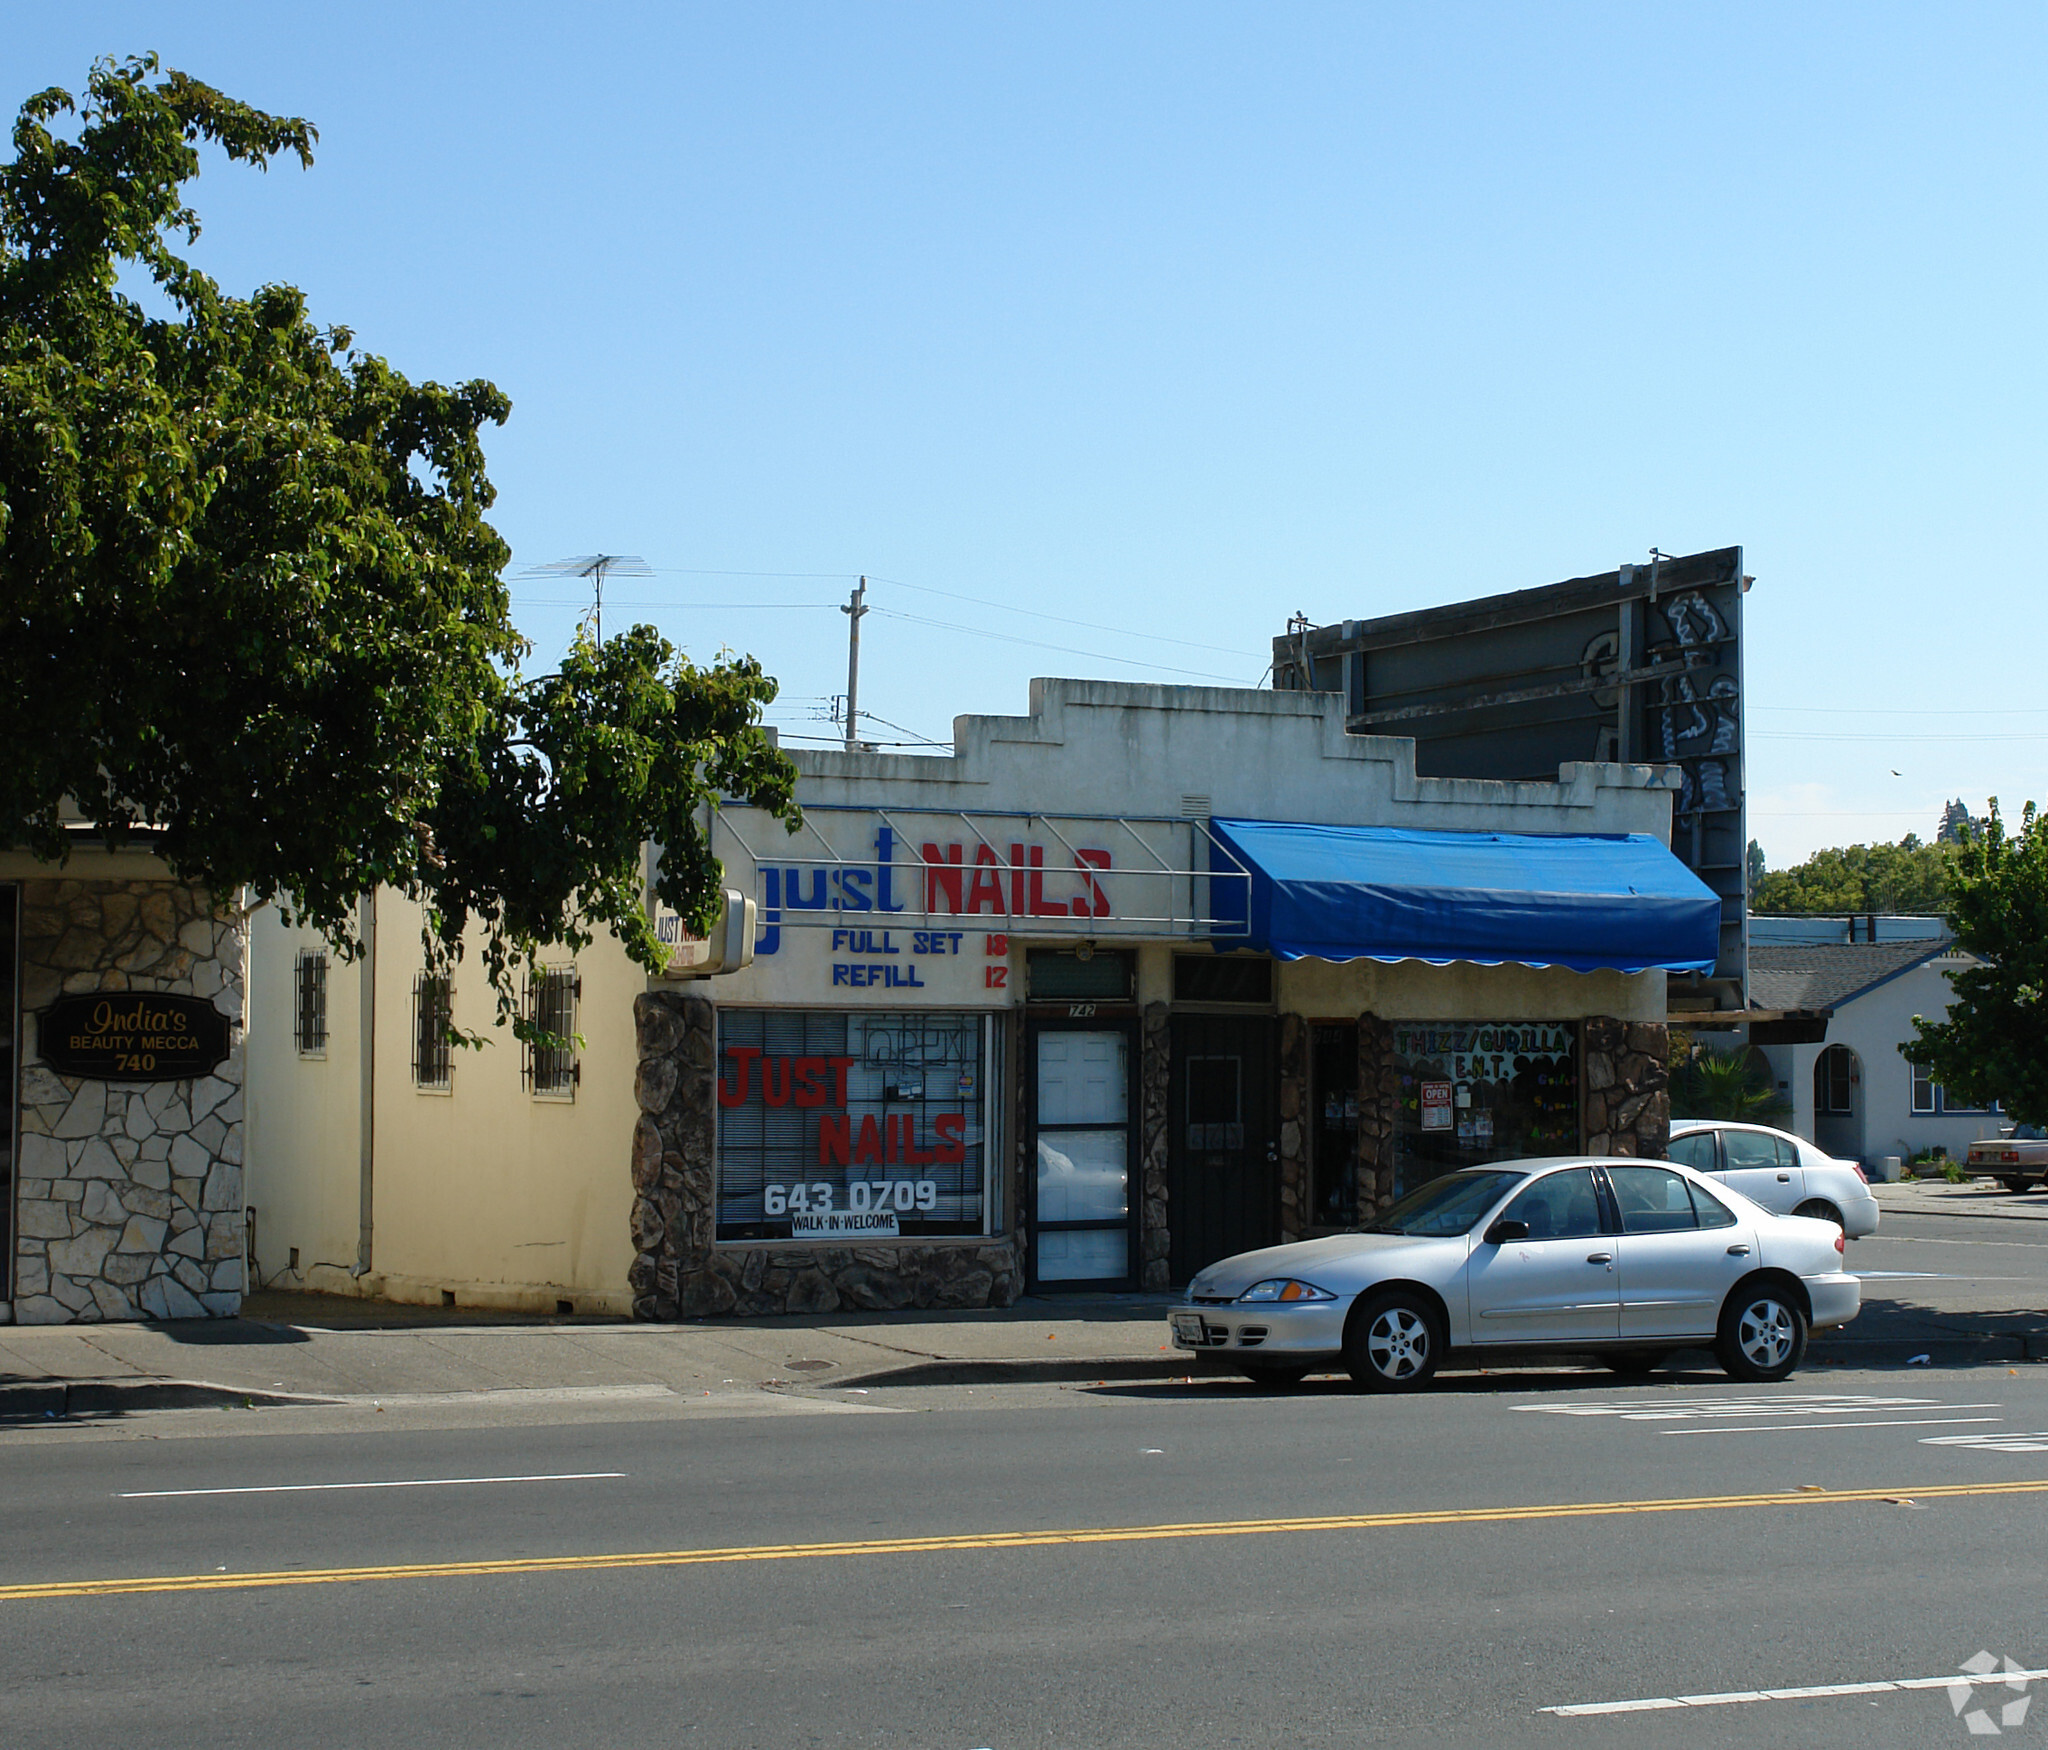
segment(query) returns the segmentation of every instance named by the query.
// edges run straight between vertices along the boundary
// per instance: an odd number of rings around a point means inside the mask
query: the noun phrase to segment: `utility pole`
[[[849,659],[845,730],[845,749],[849,752],[859,752],[858,714],[859,630],[860,620],[868,610],[864,602],[866,582],[864,575],[859,578],[857,589],[852,592],[849,604],[842,606],[841,611],[849,615]]]

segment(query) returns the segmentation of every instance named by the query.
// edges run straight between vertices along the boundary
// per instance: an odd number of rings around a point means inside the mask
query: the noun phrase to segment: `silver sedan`
[[[1423,1385],[1452,1352],[1475,1364],[1510,1353],[1598,1354],[1621,1373],[1647,1373],[1675,1349],[1711,1347],[1729,1375],[1747,1381],[1781,1381],[1801,1364],[1809,1331],[1848,1323],[1860,1309],[1860,1283],[1843,1269],[1843,1230],[1831,1221],[1775,1214],[1706,1176],[1674,1163],[1580,1157],[1504,1162],[1438,1177],[1398,1202],[1368,1230],[1241,1253],[1203,1269],[1169,1319],[1174,1343],[1264,1382],[1283,1383],[1342,1366],[1367,1390],[1401,1390]]]
[[[1672,1124],[1667,1156],[1700,1171],[1779,1214],[1794,1213],[1834,1221],[1851,1239],[1877,1232],[1881,1210],[1858,1164],[1833,1158],[1803,1138],[1771,1127],[1717,1120],[1675,1120]]]

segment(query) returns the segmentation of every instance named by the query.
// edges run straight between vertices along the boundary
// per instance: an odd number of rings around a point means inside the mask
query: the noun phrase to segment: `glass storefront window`
[[[1395,1125],[1395,1197],[1402,1196],[1443,1173],[1493,1160],[1574,1153],[1580,1146],[1576,1030],[1572,1023],[1394,1023],[1393,1046],[1401,1085]]]
[[[722,1010],[719,1018],[717,1238],[722,1241],[805,1239],[843,1245],[874,1237],[976,1235],[987,1233],[989,1138],[998,1063],[996,1018],[972,1013],[853,1014],[825,1011]]]

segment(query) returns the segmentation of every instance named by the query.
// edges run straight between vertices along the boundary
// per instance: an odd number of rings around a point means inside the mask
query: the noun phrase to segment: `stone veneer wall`
[[[1670,1112],[1668,1088],[1669,1029],[1665,1023],[1624,1022],[1614,1017],[1593,1017],[1580,1024],[1580,1079],[1585,1146],[1590,1154],[1664,1159],[1668,1149]]]
[[[1018,1250],[1009,1238],[837,1247],[795,1244],[715,1247],[716,1050],[715,1006],[695,992],[661,990],[635,998],[638,1059],[635,1087],[641,1114],[634,1134],[632,1232],[636,1255],[628,1276],[636,1318],[661,1320],[732,1313],[826,1313],[849,1307],[872,1309],[1007,1306],[1017,1298],[1023,1277]]]
[[[1283,1244],[1299,1239],[1304,1231],[1304,1214],[1310,1203],[1307,1154],[1308,1128],[1304,1121],[1309,1105],[1308,1068],[1308,1026],[1301,1015],[1286,1012],[1278,1020],[1277,1118],[1280,1179],[1280,1239]]]
[[[1162,1001],[1145,1007],[1141,1026],[1139,1078],[1140,1122],[1140,1283],[1145,1290],[1163,1290],[1169,1286],[1171,1241],[1169,1189],[1169,1116],[1171,1060],[1170,1007]]]
[[[237,1314],[243,1290],[242,1043],[238,1037],[228,1060],[212,1075],[188,1081],[122,1085],[56,1075],[29,1045],[21,1070],[14,1316],[22,1324]],[[218,916],[204,890],[165,880],[32,879],[22,883],[22,1005],[26,1018],[61,994],[137,990],[207,997],[236,1022],[242,1018],[247,936],[241,923]]]
[[[1395,1129],[1399,1095],[1399,1072],[1394,1053],[1392,1026],[1368,1011],[1359,1015],[1357,1088],[1358,1120],[1355,1163],[1357,1216],[1363,1225],[1392,1203],[1395,1172]]]

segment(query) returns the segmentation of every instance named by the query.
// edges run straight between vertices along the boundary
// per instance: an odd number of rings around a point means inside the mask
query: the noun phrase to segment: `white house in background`
[[[1951,996],[1950,973],[1977,962],[1954,945],[1940,918],[1752,918],[1749,966],[1752,1001],[1761,1008],[1832,1009],[1825,1044],[1762,1046],[1778,1086],[1794,1107],[1789,1127],[1837,1157],[1869,1163],[1892,1153],[1905,1159],[1934,1148],[1960,1159],[1971,1140],[1996,1134],[2003,1120],[1996,1110],[1964,1107],[1900,1054],[1899,1045],[1913,1037],[1913,1017],[1945,1015]]]

